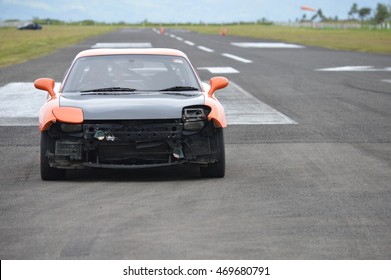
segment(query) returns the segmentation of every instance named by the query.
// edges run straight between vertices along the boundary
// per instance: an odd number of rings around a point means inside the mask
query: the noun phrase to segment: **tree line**
[[[362,21],[367,20],[373,22],[377,24],[381,24],[390,20],[391,16],[391,9],[390,5],[379,3],[377,4],[376,9],[372,12],[372,8],[366,7],[358,7],[357,3],[353,3],[348,13],[348,20],[356,20],[360,19]],[[338,21],[337,17],[333,18],[325,16],[321,8],[308,20],[313,21],[318,19],[323,22],[332,21]],[[305,13],[301,21],[308,21]],[[372,17],[369,16],[374,12]]]
[[[384,4],[378,3],[373,17],[372,20],[379,24],[383,23],[390,19],[391,15],[391,7]],[[367,7],[365,7],[359,8],[357,4],[355,2],[348,13],[349,17],[355,18],[355,16],[357,16],[363,21],[371,15],[372,9]]]

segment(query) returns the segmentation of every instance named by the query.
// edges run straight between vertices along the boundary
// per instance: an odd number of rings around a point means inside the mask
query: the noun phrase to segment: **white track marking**
[[[266,42],[232,42],[231,45],[244,48],[294,48],[298,49],[300,48],[304,48],[304,46],[293,44],[282,43]]]
[[[380,81],[387,83],[391,83],[391,80],[387,79],[385,79]]]
[[[14,83],[10,83],[0,88],[0,99],[2,100],[0,104],[0,125],[3,126],[38,125],[38,116],[40,107],[43,105],[47,98],[47,93],[35,88],[33,83],[20,83],[16,82]],[[60,84],[56,82],[55,91],[58,91]]]
[[[225,108],[227,117],[228,124],[233,124],[237,125],[246,124],[295,124],[297,123],[285,115],[257,99],[251,94],[232,82],[228,87],[220,91],[216,92],[216,95]],[[39,110],[46,100],[47,94],[43,91],[35,89],[33,83],[10,83],[0,88],[0,100],[2,100],[0,104],[0,126],[37,126]],[[56,83],[56,92],[61,84]]]
[[[247,63],[252,63],[252,61],[241,57],[226,53],[223,53],[222,56],[227,57],[240,62]]]
[[[138,42],[134,43],[97,43],[94,45],[90,47],[92,48],[152,48],[152,44],[148,42]]]
[[[195,43],[194,43],[190,41],[186,41],[188,40],[184,41],[184,43],[191,46],[195,46]]]
[[[227,74],[236,73],[240,73],[239,71],[231,67],[199,67],[196,69],[202,70],[206,70],[213,74]]]
[[[178,37],[177,35],[176,39],[179,41],[183,41],[183,38],[182,37]]]
[[[373,66],[341,66],[343,67],[328,68],[316,69],[316,71],[320,71],[337,72],[386,72],[391,71],[391,67],[383,68],[376,68]]]
[[[228,87],[216,92],[216,96],[225,108],[227,123],[231,125],[245,125],[276,124],[297,124],[295,121],[268,105],[262,102],[251,94],[240,87],[231,81]]]
[[[168,35],[172,38],[176,38],[176,35],[172,34]]]
[[[198,46],[197,48],[201,50],[206,52],[213,53],[214,51],[215,50],[202,46]]]

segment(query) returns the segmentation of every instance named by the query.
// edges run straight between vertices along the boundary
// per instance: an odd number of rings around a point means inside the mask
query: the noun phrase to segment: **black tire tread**
[[[205,178],[223,178],[225,175],[225,151],[224,140],[223,129],[218,129],[215,134],[216,140],[218,148],[217,157],[217,161],[214,163],[208,164],[208,166],[206,167],[201,167],[200,170],[201,176]]]
[[[49,136],[48,131],[45,131],[41,133],[40,149],[40,167],[41,179],[45,181],[61,180],[65,178],[66,174],[66,170],[62,169],[54,168],[49,165],[49,161],[47,156],[46,155],[47,151],[51,149],[52,149]]]

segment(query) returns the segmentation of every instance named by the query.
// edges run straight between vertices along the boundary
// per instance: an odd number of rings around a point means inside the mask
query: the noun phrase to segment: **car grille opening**
[[[140,120],[138,121],[123,121],[99,122],[97,121],[85,123],[83,128],[86,141],[86,149],[89,162],[103,164],[117,164],[132,165],[155,164],[162,164],[171,162],[173,151],[179,142],[183,128],[182,120]]]

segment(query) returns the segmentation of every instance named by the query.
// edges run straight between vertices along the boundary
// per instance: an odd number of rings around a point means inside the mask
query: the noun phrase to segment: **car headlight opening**
[[[209,107],[203,106],[201,107],[188,107],[183,109],[183,115],[184,129],[190,131],[198,131],[202,130],[205,126],[205,123],[211,110]]]

